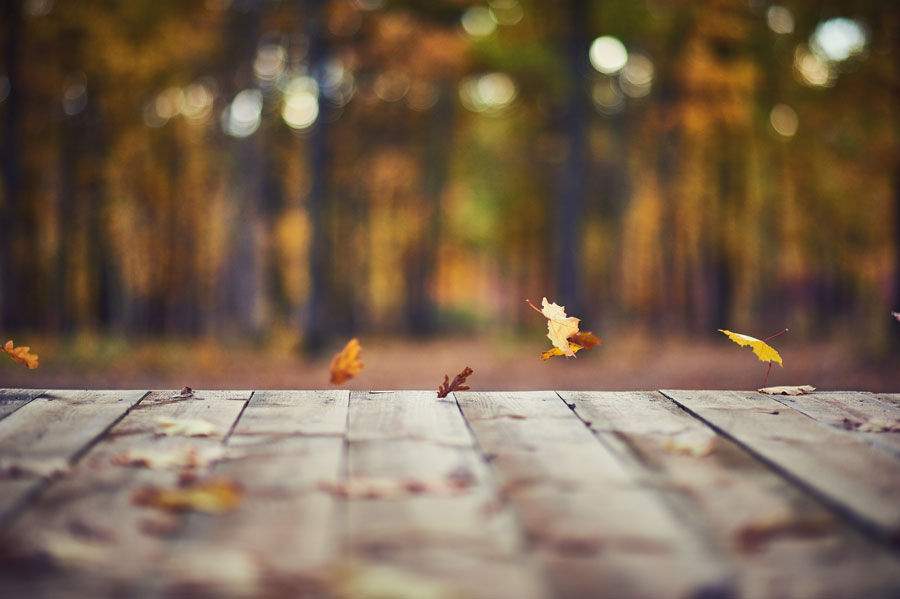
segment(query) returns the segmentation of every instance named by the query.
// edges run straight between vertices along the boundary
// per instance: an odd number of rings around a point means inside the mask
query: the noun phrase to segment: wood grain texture
[[[479,443],[499,475],[504,493],[514,506],[539,559],[547,569],[558,597],[612,596],[621,597],[671,596],[676,597],[731,592],[729,574],[698,532],[682,524],[655,490],[646,486],[645,472],[634,469],[633,462],[596,438],[555,392],[526,392],[492,393],[462,392],[455,395]]]
[[[143,391],[53,391],[44,393],[0,421],[0,463],[7,474],[0,478],[0,531],[10,522],[26,501],[35,498],[47,481],[47,477],[40,474],[49,467],[64,470],[147,394]],[[15,478],[10,479],[9,471],[17,471]]]
[[[746,598],[852,596],[889,596],[900,592],[900,557],[865,538],[814,499],[676,405],[673,401],[656,392],[563,392],[562,396],[605,442],[622,442],[652,473],[647,483],[674,497],[684,519],[702,526],[718,547],[720,555],[728,557],[737,582],[737,595]]]
[[[900,457],[900,407],[883,402],[870,395],[850,392],[828,392],[796,396],[771,396],[777,401],[795,409],[820,422],[851,435],[877,449],[888,453],[896,457]],[[883,430],[891,427],[897,427],[896,431]]]
[[[36,568],[37,576],[10,578],[0,575],[0,596],[60,595],[73,587],[85,596],[109,596],[118,592],[134,595],[152,591],[170,579],[168,551],[160,536],[170,535],[184,524],[184,516],[174,515],[135,505],[131,498],[136,489],[149,485],[170,488],[176,488],[181,469],[160,470],[114,464],[114,459],[127,451],[190,451],[220,445],[251,395],[249,391],[235,402],[235,392],[197,391],[196,396],[204,399],[172,399],[173,391],[151,393],[87,452],[72,472],[55,481],[13,525],[0,541],[15,562]],[[180,419],[202,419],[217,425],[219,432],[209,437],[157,436],[157,419],[162,417]],[[77,419],[79,412],[90,413],[96,409],[88,400],[70,402],[68,420]],[[38,575],[46,567],[52,567],[57,576],[48,578]],[[146,392],[133,393],[138,399]]]
[[[1,420],[21,407],[41,395],[45,391],[38,389],[0,389],[0,420]]]
[[[842,513],[863,529],[885,540],[896,539],[900,534],[900,462],[843,432],[822,424],[800,412],[765,395],[753,392],[719,391],[664,391],[665,395],[721,431],[756,456]]]
[[[403,392],[389,393],[351,393],[347,481],[371,481],[402,490],[407,485],[415,492],[346,499],[347,516],[345,534],[346,552],[361,562],[386,565],[425,579],[450,594],[469,597],[543,597],[548,593],[539,572],[525,552],[523,540],[512,513],[499,498],[496,482],[480,455],[453,398],[438,400],[433,392]],[[451,485],[461,481],[459,489]]]

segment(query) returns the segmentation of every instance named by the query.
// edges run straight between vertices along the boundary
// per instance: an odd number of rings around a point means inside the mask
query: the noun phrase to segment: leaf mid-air
[[[585,331],[579,331],[579,318],[566,316],[565,307],[554,303],[549,303],[545,296],[542,300],[542,309],[538,309],[530,300],[525,300],[533,309],[543,315],[548,321],[548,332],[547,336],[555,346],[541,354],[541,360],[547,360],[552,357],[563,355],[570,357],[574,357],[577,351],[584,349],[589,350],[602,342],[593,333]]]
[[[337,385],[353,378],[363,369],[364,365],[359,359],[361,354],[362,348],[357,338],[352,338],[340,352],[333,357],[330,367],[330,382]]]

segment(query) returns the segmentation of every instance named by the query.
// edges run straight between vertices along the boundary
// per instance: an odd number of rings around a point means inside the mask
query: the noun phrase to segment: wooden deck
[[[0,390],[0,597],[475,597],[524,599],[534,597],[899,597],[900,589],[900,394],[826,393],[789,397],[726,391],[597,392],[463,392],[439,401],[433,391],[197,391],[193,398],[172,398],[175,392]],[[208,436],[176,434],[182,423]],[[226,491],[203,495],[208,480]]]

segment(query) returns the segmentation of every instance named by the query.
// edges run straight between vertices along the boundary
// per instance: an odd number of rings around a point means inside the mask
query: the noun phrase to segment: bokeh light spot
[[[777,5],[771,5],[767,11],[766,15],[768,28],[775,33],[785,35],[794,32],[794,20],[791,12],[785,7]]]
[[[463,28],[470,36],[478,38],[487,36],[494,32],[497,24],[491,14],[491,10],[483,6],[475,6],[466,10],[461,17],[461,23]]]
[[[798,116],[795,110],[788,105],[780,103],[774,106],[770,113],[770,123],[775,132],[784,137],[792,137],[796,134],[799,124]]]
[[[648,58],[640,54],[633,54],[629,56],[626,65],[619,76],[619,83],[622,90],[625,94],[633,98],[638,98],[647,96],[650,92],[654,76],[654,67],[652,61]]]
[[[285,89],[284,96],[284,103],[282,109],[282,118],[289,127],[300,130],[307,128],[314,124],[318,116],[319,111],[318,96],[318,90],[315,80],[309,77],[302,76],[292,79]]]
[[[626,49],[620,40],[612,36],[603,36],[595,39],[590,46],[589,55],[590,61],[593,67],[599,72],[605,74],[615,74],[624,68],[628,60],[628,54]]]
[[[845,18],[835,18],[822,22],[817,26],[810,39],[810,45],[815,53],[828,60],[835,62],[843,61],[863,51],[867,43],[867,35],[860,23],[854,20]]]
[[[262,93],[257,89],[246,89],[237,94],[231,104],[223,114],[223,127],[226,133],[231,136],[241,138],[249,136],[256,132],[260,125],[263,100]]]
[[[504,73],[497,72],[467,78],[460,84],[460,98],[466,108],[474,112],[485,113],[497,113],[511,104],[517,95],[517,89],[514,81]]]

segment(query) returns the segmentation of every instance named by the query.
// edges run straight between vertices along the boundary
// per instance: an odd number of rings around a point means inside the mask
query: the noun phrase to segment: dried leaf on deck
[[[219,445],[200,448],[187,447],[169,450],[153,449],[130,449],[113,457],[111,461],[116,465],[137,466],[152,469],[195,468],[203,468],[226,458],[226,449]]]
[[[400,499],[413,495],[457,495],[465,492],[475,482],[470,478],[463,477],[456,473],[452,473],[446,477],[430,479],[409,478],[367,477],[353,477],[337,483],[326,481],[319,482],[319,490],[341,498],[350,499]]]
[[[665,441],[663,448],[667,453],[697,457],[706,457],[712,453],[714,448],[714,437],[696,438],[698,437],[673,437]]]
[[[171,512],[194,511],[212,514],[220,514],[233,510],[241,504],[243,497],[242,488],[232,480],[220,477],[198,481],[176,489],[171,489],[154,486],[149,486],[136,490],[132,496],[132,501],[136,504]]]
[[[892,420],[894,421],[875,419],[869,419],[863,422],[844,418],[843,423],[844,428],[861,432],[873,432],[877,433],[886,432],[900,432],[900,420]]]
[[[157,435],[174,436],[174,435],[207,437],[222,434],[218,426],[208,421],[200,419],[178,419],[166,417],[159,417],[154,420],[158,426],[155,432]]]
[[[352,597],[356,599],[377,599],[389,597],[393,599],[419,599],[427,597],[432,599],[470,597],[474,595],[473,590],[455,586],[451,586],[444,582],[427,578],[416,572],[383,564],[355,562],[345,565],[332,572],[327,581],[328,596],[345,597]]]
[[[6,353],[16,362],[24,365],[29,369],[34,369],[38,368],[39,362],[39,357],[35,354],[30,353],[30,347],[26,346],[14,347],[13,340],[9,340],[0,348]]]
[[[50,479],[66,474],[71,471],[72,467],[68,460],[56,458],[24,458],[14,458],[0,459],[0,479],[10,478],[41,477]]]
[[[783,367],[782,359],[776,350],[763,341],[750,336],[721,329],[717,330],[729,337],[732,341],[740,346],[750,346],[760,361],[765,362],[774,362]]]
[[[568,339],[569,347],[575,354],[582,349],[589,350],[599,345],[603,342],[591,332],[587,331],[582,332],[580,330]],[[558,348],[554,347],[549,350],[542,353],[541,360],[547,360],[555,356],[560,356],[565,354]]]
[[[172,399],[190,398],[194,396],[194,391],[189,387],[185,385],[179,393],[171,396]],[[197,398],[200,399],[202,398]]]
[[[337,385],[353,378],[363,369],[364,365],[359,359],[362,349],[357,338],[352,338],[340,352],[333,357],[330,367],[330,382]]]
[[[745,524],[736,531],[734,541],[740,551],[750,553],[760,550],[764,544],[777,538],[815,538],[830,534],[835,529],[835,521],[831,516],[819,517],[812,517],[796,516],[788,514],[776,514],[772,516]]]
[[[578,332],[580,319],[567,316],[564,307],[547,301],[546,296],[542,300],[542,308],[539,309],[528,300],[525,301],[534,309],[541,313],[548,321],[548,332],[547,336],[551,341],[554,347],[561,351],[565,355],[571,357],[575,357],[575,351],[570,347],[568,339]]]
[[[456,375],[452,382],[449,380],[449,376],[445,374],[444,380],[443,384],[438,387],[437,394],[437,398],[444,398],[451,392],[471,389],[464,384],[466,381],[467,377],[473,374],[473,370],[467,366],[463,371]]]
[[[757,390],[760,393],[778,395],[782,395],[795,396],[807,394],[814,392],[816,388],[809,385],[803,385],[799,386],[780,386],[761,388]]]

